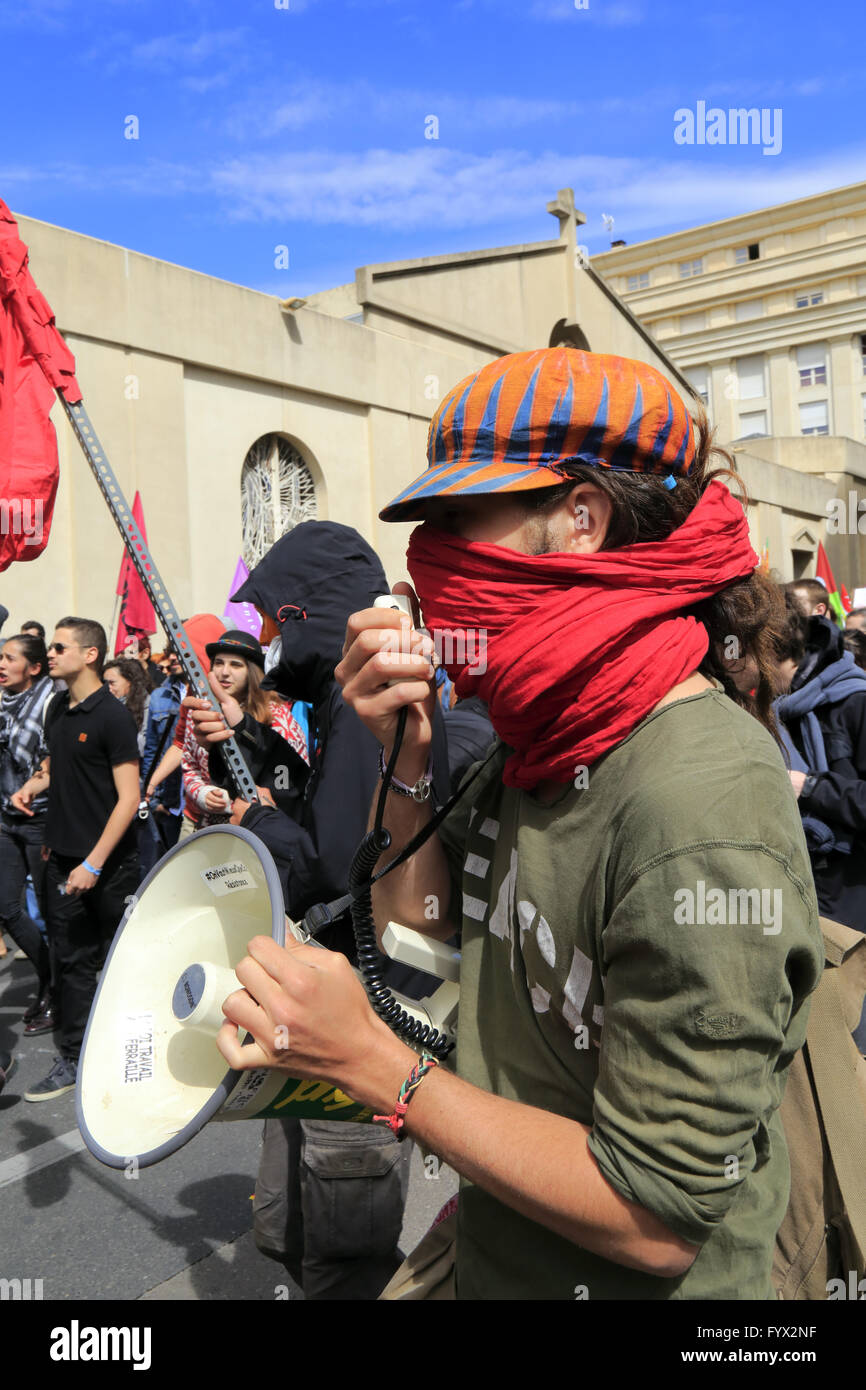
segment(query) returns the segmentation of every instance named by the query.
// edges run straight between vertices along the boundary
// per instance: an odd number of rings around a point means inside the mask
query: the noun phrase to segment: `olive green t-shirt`
[[[501,783],[507,748],[501,747],[439,831],[462,907],[462,957],[457,1069],[460,1076],[486,1090],[591,1125],[589,1147],[604,1177],[617,1192],[655,1214],[673,1233],[701,1247],[692,1267],[677,1279],[652,1276],[603,1259],[519,1214],[470,1182],[460,1188],[457,1248],[457,1297],[481,1299],[769,1299],[773,1243],[789,1198],[789,1166],[778,1110],[790,1061],[804,1040],[809,996],[821,974],[823,955],[816,899],[796,800],[780,753],[769,733],[715,687],[652,712],[626,739],[574,780],[552,807]]]

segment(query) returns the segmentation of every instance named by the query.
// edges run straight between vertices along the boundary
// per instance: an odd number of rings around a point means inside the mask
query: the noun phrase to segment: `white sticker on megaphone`
[[[211,889],[214,894],[220,896],[236,891],[255,887],[254,882],[247,872],[246,867],[242,862],[237,861],[213,866],[200,872],[203,880]]]
[[[123,1079],[124,1085],[153,1080],[154,1048],[154,1016],[152,1012],[121,1015],[120,1026],[122,1045]]]

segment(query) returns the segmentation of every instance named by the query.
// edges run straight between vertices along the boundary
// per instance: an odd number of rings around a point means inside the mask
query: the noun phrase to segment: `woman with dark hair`
[[[135,720],[138,732],[140,754],[143,754],[150,694],[145,676],[139,663],[132,658],[120,657],[107,662],[103,671],[105,681],[114,696],[129,709]]]
[[[247,632],[235,630],[224,632],[217,640],[207,644],[205,650],[211,665],[212,677],[224,692],[223,705],[238,722],[248,714],[255,723],[271,729],[289,744],[304,760],[308,761],[306,741],[287,701],[275,705],[269,693],[262,688],[265,658],[261,644]],[[212,783],[207,752],[195,738],[194,723],[190,720],[186,733],[183,758],[183,781],[186,797],[202,815],[196,828],[228,820],[231,801],[228,792]]]
[[[47,806],[47,791],[33,798],[31,816],[24,816],[11,805],[10,796],[36,772],[44,755],[44,719],[46,707],[53,694],[53,684],[47,673],[47,655],[44,641],[26,633],[7,638],[0,652],[0,851],[0,922],[27,956],[37,973],[37,998],[24,1015],[26,1035],[50,1031],[54,1022],[50,1002],[50,968],[48,947],[42,933],[22,904],[26,878],[31,875],[40,909],[44,901],[45,862],[42,857]]]

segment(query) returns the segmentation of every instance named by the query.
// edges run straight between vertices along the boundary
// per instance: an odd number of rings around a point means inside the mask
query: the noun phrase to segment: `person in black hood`
[[[347,891],[349,866],[366,829],[368,812],[379,773],[379,744],[344,701],[333,671],[341,659],[347,618],[390,590],[379,559],[354,528],[331,522],[304,522],[277,541],[232,599],[253,603],[263,617],[262,645],[267,647],[265,684],[293,703],[292,714],[306,729],[309,763],[274,730],[246,715],[232,728],[261,796],[258,804],[234,801],[232,819],[259,836],[276,860],[288,915],[298,921],[312,905],[342,896]],[[282,1262],[309,1299],[375,1298],[401,1262],[398,1247],[408,1174],[407,1155],[385,1127],[316,1121],[267,1120],[254,1206],[254,1229],[258,1248]],[[211,777],[215,785],[231,787],[219,748],[220,725],[202,704],[191,712],[200,735],[208,739]],[[389,962],[383,974],[391,987],[415,998],[427,994],[435,983],[429,977]],[[434,795],[443,802],[449,793],[447,745],[440,716],[434,755]],[[354,959],[354,937],[347,915],[317,935],[321,943]]]
[[[247,716],[232,729],[254,780],[267,795],[258,805],[235,801],[232,819],[255,833],[271,851],[279,871],[288,915],[298,921],[314,903],[330,901],[346,892],[348,868],[366,828],[369,805],[378,776],[379,744],[345,704],[333,670],[341,659],[347,617],[390,591],[380,560],[356,530],[336,522],[303,522],[277,541],[231,600],[252,603],[263,616],[262,646],[267,645],[265,688],[270,687],[286,700],[307,704],[309,765],[278,733]],[[434,743],[434,796],[441,803],[449,794],[447,745],[442,722],[438,720],[438,743]],[[351,928],[344,922],[319,934],[323,944],[352,955]],[[217,743],[210,750],[210,772],[215,785],[232,788]]]

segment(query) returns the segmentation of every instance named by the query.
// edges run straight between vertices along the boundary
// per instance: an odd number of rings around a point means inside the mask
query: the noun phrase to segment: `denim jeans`
[[[0,826],[0,928],[7,931],[19,948],[26,953],[37,974],[39,994],[43,994],[48,987],[50,975],[49,951],[44,936],[24,906],[24,893],[27,874],[31,875],[39,904],[44,916],[44,897],[47,866],[41,855],[44,838],[44,819],[37,819],[16,824],[7,823]]]
[[[127,897],[135,893],[138,883],[138,854],[136,850],[118,858],[109,857],[95,886],[81,894],[69,895],[59,892],[69,874],[81,861],[51,853],[46,878],[46,899],[49,942],[52,959],[54,990],[60,1016],[60,1054],[69,1061],[78,1059],[97,984],[97,976],[103,965],[117,928],[124,914]]]
[[[399,1143],[388,1129],[370,1124],[270,1118],[264,1122],[264,1138],[254,1202],[254,1237],[262,1253],[281,1261],[309,1300],[375,1300],[403,1261],[398,1246],[408,1185],[411,1143]]]

